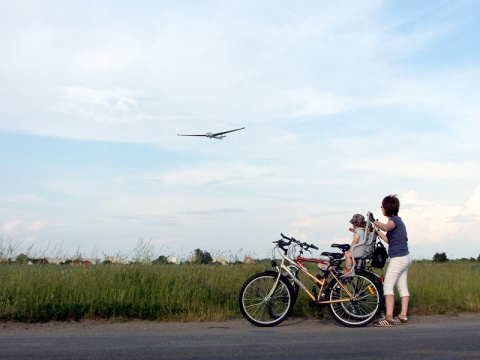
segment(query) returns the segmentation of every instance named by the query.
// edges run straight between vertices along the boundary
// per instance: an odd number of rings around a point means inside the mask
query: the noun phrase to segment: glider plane
[[[195,135],[183,134],[177,134],[177,136],[197,136],[206,137],[211,139],[213,138],[222,140],[220,139],[222,139],[227,136],[225,134],[232,132],[237,131],[244,129],[245,129],[245,127],[241,127],[243,128],[240,128],[232,130],[222,132],[214,133],[209,132],[205,134],[199,135],[193,134]]]

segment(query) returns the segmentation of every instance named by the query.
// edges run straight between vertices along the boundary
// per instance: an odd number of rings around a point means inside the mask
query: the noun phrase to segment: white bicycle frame
[[[314,283],[320,287],[319,297],[328,281],[325,278],[319,279],[311,274],[305,267],[300,266],[297,262],[293,260],[285,254],[281,254],[282,258],[281,264],[276,266],[278,273],[275,283],[267,297],[271,297],[277,286],[281,276],[285,276],[283,272],[287,273],[289,278],[296,284],[305,291],[310,298],[314,301],[320,304],[324,304],[346,302],[353,300],[356,300],[352,294],[337,277],[333,272],[329,270],[329,272],[335,279],[338,285],[348,294],[349,298],[342,299],[336,300],[325,300],[321,301],[315,297],[292,271],[289,266],[292,266],[301,271],[309,277]],[[290,265],[284,265],[287,261]]]

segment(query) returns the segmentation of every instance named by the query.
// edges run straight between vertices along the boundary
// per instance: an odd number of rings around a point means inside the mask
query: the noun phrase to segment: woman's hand
[[[368,217],[370,222],[373,223],[376,221],[374,218],[373,214],[369,211],[367,211],[367,217]]]

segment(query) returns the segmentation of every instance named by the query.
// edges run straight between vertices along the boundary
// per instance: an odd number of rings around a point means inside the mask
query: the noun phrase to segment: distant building
[[[47,258],[48,263],[53,264],[60,265],[65,263],[68,259],[66,258]]]
[[[129,262],[128,260],[116,257],[109,256],[107,257],[106,257],[105,261],[110,263],[113,264],[129,264]]]
[[[227,264],[227,260],[224,258],[212,257],[212,262],[215,263],[219,263],[223,265],[226,265]]]
[[[256,262],[249,256],[246,256],[245,259],[244,263],[245,262],[247,264],[252,264]]]
[[[49,263],[47,259],[48,258],[31,258],[28,263],[29,264],[37,265],[40,264],[47,264]]]

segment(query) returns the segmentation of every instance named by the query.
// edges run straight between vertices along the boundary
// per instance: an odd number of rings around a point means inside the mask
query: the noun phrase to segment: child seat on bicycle
[[[360,237],[364,241],[359,241],[359,243],[355,245],[351,249],[353,258],[358,259],[370,259],[373,253],[377,236],[376,230],[369,224],[368,225],[365,232],[365,229],[355,229],[359,234],[362,233]]]
[[[374,250],[377,236],[376,231],[370,222],[370,219],[365,220],[364,216],[360,214],[355,214],[349,222],[354,226],[350,229],[354,234],[354,238],[350,250],[345,255],[345,259],[346,267],[343,276],[346,277],[355,276],[355,268],[358,260],[367,259],[371,258]]]

